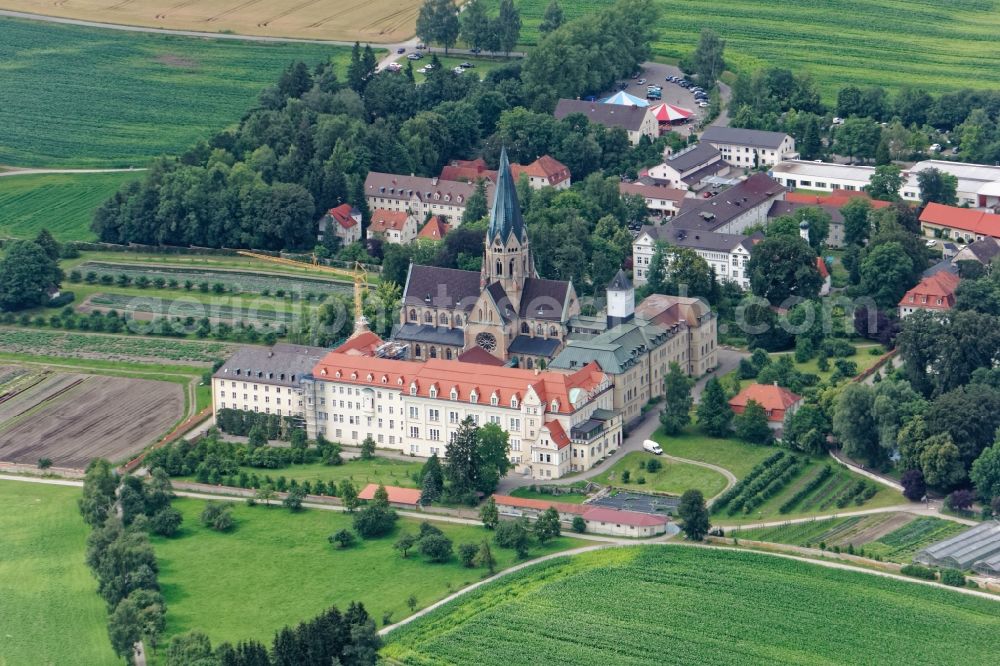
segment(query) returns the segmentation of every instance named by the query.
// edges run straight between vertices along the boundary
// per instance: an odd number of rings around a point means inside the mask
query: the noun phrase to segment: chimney
[[[432,185],[435,186],[437,185],[438,181],[438,177],[434,176],[436,177],[432,177]]]

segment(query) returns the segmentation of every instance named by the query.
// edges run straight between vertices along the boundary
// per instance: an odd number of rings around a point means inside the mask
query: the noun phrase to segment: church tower
[[[607,315],[606,320],[608,330],[620,324],[626,323],[634,319],[635,307],[634,289],[623,271],[619,270],[607,287]]]
[[[530,245],[518,201],[506,149],[502,149],[498,175],[485,243],[485,254],[481,274],[481,287],[485,288],[495,282],[499,282],[514,307],[518,309],[526,278],[538,278],[530,249]]]

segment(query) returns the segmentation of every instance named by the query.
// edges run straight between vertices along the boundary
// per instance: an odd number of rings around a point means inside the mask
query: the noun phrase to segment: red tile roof
[[[541,428],[548,430],[551,439],[558,449],[562,449],[569,445],[571,441],[562,426],[558,421],[551,421],[544,424]]]
[[[800,396],[783,387],[772,384],[751,384],[741,391],[729,401],[729,405],[734,408],[739,407],[744,408],[751,400],[757,402],[768,412],[776,410],[785,410],[802,400]]]
[[[668,524],[669,520],[667,516],[649,514],[638,512],[598,507],[588,508],[583,515],[584,520],[640,527],[645,526],[656,526]]]
[[[575,389],[588,393],[600,387],[608,379],[597,363],[591,363],[570,375],[553,371],[538,372],[516,368],[498,367],[440,359],[430,359],[425,362],[363,357],[331,351],[313,368],[312,375],[318,379],[360,385],[394,387],[409,393],[411,385],[416,387],[417,395],[427,397],[433,387],[440,399],[449,399],[452,388],[456,388],[458,400],[468,400],[474,391],[480,404],[489,404],[492,395],[497,394],[499,405],[509,406],[513,397],[522,401],[528,389],[532,389],[545,404],[547,412],[572,413],[571,394],[575,396]],[[552,409],[552,401],[557,401],[557,410]]]
[[[335,220],[345,229],[351,229],[359,223],[352,217],[353,206],[345,203],[333,208],[329,209],[327,215]]]
[[[389,503],[416,505],[419,503],[421,492],[420,490],[393,486],[385,486]],[[378,487],[377,484],[370,483],[358,494],[358,498],[362,500],[372,500]]]
[[[932,275],[924,278],[914,287],[908,291],[899,302],[899,306],[906,307],[913,307],[932,310],[947,310],[953,308],[955,301],[955,291],[959,283],[959,276],[947,271],[938,271]],[[941,304],[936,302],[941,299]]]
[[[389,230],[403,231],[402,230],[409,216],[405,211],[391,211],[383,209],[377,209],[372,212],[372,220],[368,230],[373,233],[383,233]]]
[[[535,178],[541,178],[547,180],[550,186],[554,186],[570,178],[570,172],[566,166],[554,158],[548,155],[543,155],[527,166],[516,164],[511,165],[511,174],[516,183],[522,173]]]
[[[826,278],[830,276],[830,274],[825,262],[822,257],[817,257],[817,268],[822,278]]]
[[[984,236],[1000,238],[1000,215],[970,209],[948,206],[929,202],[921,214],[920,221],[952,228]]]
[[[793,192],[788,192],[785,197],[785,201],[791,202],[825,206],[841,207],[854,198],[862,198],[867,199],[874,209],[878,209],[890,206],[890,202],[878,200],[874,200],[865,192],[838,190],[829,194],[821,195]]]
[[[494,366],[501,366],[505,365],[504,361],[491,354],[480,347],[476,346],[469,349],[458,356],[458,360],[462,362]]]
[[[333,350],[334,352],[358,356],[373,356],[377,347],[383,344],[383,340],[376,334],[370,331],[366,331],[350,338],[340,346]]]
[[[444,222],[439,216],[433,216],[424,226],[417,235],[418,238],[433,240],[442,240],[449,230],[449,225]]]
[[[474,160],[454,160],[449,164],[443,167],[440,176],[440,180],[454,181],[472,183],[480,178],[484,178],[494,183],[497,181],[497,172],[488,169],[486,162],[481,157]]]
[[[572,513],[583,515],[589,508],[581,504],[567,503],[552,501],[522,498],[512,496],[500,495],[494,495],[495,504],[517,508],[525,508],[543,511],[550,507],[554,507],[559,513]]]

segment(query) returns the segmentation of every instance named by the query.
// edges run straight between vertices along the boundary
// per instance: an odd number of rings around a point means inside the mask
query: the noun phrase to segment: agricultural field
[[[33,357],[63,358],[75,360],[115,361],[158,364],[169,363],[188,363],[198,365],[209,365],[217,359],[229,356],[236,346],[219,342],[187,341],[119,335],[20,329],[0,327],[0,355],[9,358],[18,356],[30,361]]]
[[[641,451],[635,451],[627,454],[607,471],[592,480],[596,483],[639,492],[661,492],[679,496],[689,489],[699,489],[706,498],[712,498],[726,489],[726,478],[714,470],[690,464],[675,462]],[[656,460],[662,464],[662,468],[652,473],[640,467],[640,462],[644,465],[651,460]],[[626,469],[631,477],[627,483],[621,480]]]
[[[658,0],[661,12],[652,49],[657,59],[675,61],[695,48],[701,28],[712,28],[727,42],[726,57],[731,70],[747,71],[766,66],[784,67],[813,75],[827,102],[835,101],[836,89],[846,84],[879,85],[893,89],[909,84],[935,91],[954,90],[965,87],[994,89],[1000,81],[1000,43],[994,38],[1000,28],[1000,4],[995,0],[955,0],[946,4],[929,0],[870,0],[861,4],[854,0],[812,0],[808,2],[766,2],[762,0],[733,0],[722,4],[708,0]],[[538,40],[537,28],[549,0],[514,0],[523,17],[522,41],[530,45]],[[614,0],[582,0],[562,3],[565,17],[572,18],[612,4]]]
[[[198,518],[206,502],[180,498],[173,503],[185,516],[179,536],[170,539],[152,538],[160,568],[159,581],[168,606],[166,636],[197,629],[209,635],[213,642],[254,638],[269,642],[278,628],[313,616],[334,603],[343,610],[352,599],[362,602],[379,625],[387,612],[395,622],[411,614],[406,601],[413,594],[417,610],[480,578],[484,570],[464,568],[455,558],[444,564],[431,564],[414,551],[405,560],[392,546],[402,532],[417,533],[418,521],[401,518],[393,534],[379,539],[361,541],[347,550],[336,550],[326,541],[329,535],[352,525],[352,517],[339,512],[311,509],[296,514],[275,506],[233,504],[234,530],[222,534],[203,527]],[[480,541],[491,536],[483,527],[437,524],[455,544]],[[564,536],[541,547],[533,546],[532,557],[566,549],[575,543]],[[499,570],[513,565],[517,559],[512,550],[493,548]]]
[[[949,538],[969,528],[965,524],[930,516],[917,516],[907,513],[885,513],[866,516],[857,516],[819,520],[802,523],[735,531],[730,535],[741,539],[764,541],[816,548],[821,544],[827,548],[839,547],[842,551],[850,545],[854,550],[863,549],[865,555],[905,564],[910,562],[914,554],[928,545]]]
[[[94,212],[103,202],[114,194],[122,184],[141,177],[141,172],[116,172],[114,173],[44,174],[13,175],[0,178],[0,237],[19,238],[34,238],[42,228],[48,229],[58,241],[91,241],[96,238],[90,228]]]
[[[530,663],[588,665],[693,664],[818,664],[993,663],[1000,630],[996,601],[970,597],[953,591],[745,551],[712,550],[666,545],[608,549],[546,562],[476,590],[388,635],[382,654],[395,664],[475,664],[486,666]],[[580,631],[593,625],[595,616],[601,618],[599,631]]]
[[[191,317],[198,321],[202,318],[234,324],[244,322],[265,326],[288,325],[301,321],[304,314],[301,307],[295,308],[290,305],[278,304],[276,308],[272,304],[255,303],[244,306],[238,303],[238,299],[224,299],[237,304],[204,303],[191,297],[181,297],[177,299],[166,299],[134,294],[105,293],[101,292],[88,297],[77,309],[81,312],[88,313],[96,311],[104,313],[113,310],[140,320],[158,317],[181,318]]]
[[[354,286],[346,282],[327,279],[263,274],[258,271],[251,272],[244,270],[182,268],[164,265],[138,264],[125,262],[117,263],[102,261],[86,261],[74,266],[72,270],[78,271],[85,277],[91,274],[99,279],[104,275],[115,279],[124,274],[132,281],[143,277],[152,282],[156,280],[175,281],[180,289],[189,281],[194,288],[205,282],[211,285],[222,284],[227,292],[258,294],[267,291],[273,294],[280,291],[288,295],[296,294],[301,297],[308,293],[323,294],[336,293],[351,294]]]
[[[84,563],[85,543],[89,529],[78,513],[76,502],[80,494],[80,488],[0,480],[0,590],[0,625],[2,632],[0,643],[0,664],[19,665],[67,664],[114,664],[120,662],[112,652],[106,629],[106,607],[96,591],[97,583]]]
[[[4,92],[4,102],[0,107],[0,124],[5,130],[0,141],[0,164],[23,166],[139,167],[160,154],[175,154],[235,122],[253,105],[261,90],[276,81],[280,72],[296,59],[312,65],[331,58],[344,69],[350,52],[347,48],[304,43],[257,43],[145,34],[0,18],[0,63],[0,87]],[[5,9],[17,3],[5,2]]]
[[[138,452],[164,434],[183,417],[185,408],[184,388],[176,383],[134,378],[109,377],[36,370],[0,386],[0,461],[31,464],[48,457],[56,467],[83,469],[93,458],[102,457],[116,462]]]
[[[342,40],[381,43],[403,41],[413,36],[420,0],[406,0],[332,1],[273,0],[269,2],[248,2],[244,0],[201,0],[196,3],[172,0],[132,0],[124,3],[117,0],[84,0],[55,4],[41,0],[1,0],[0,8],[100,22],[202,32],[291,37],[316,40]]]

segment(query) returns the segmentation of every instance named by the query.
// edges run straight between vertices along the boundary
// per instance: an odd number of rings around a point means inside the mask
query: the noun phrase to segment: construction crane
[[[368,323],[363,313],[363,305],[364,293],[369,287],[367,279],[367,272],[361,262],[355,261],[352,269],[343,269],[320,264],[315,253],[311,255],[312,263],[248,251],[238,250],[239,255],[281,265],[324,272],[351,279],[354,285],[354,304],[355,334],[366,331]]]

